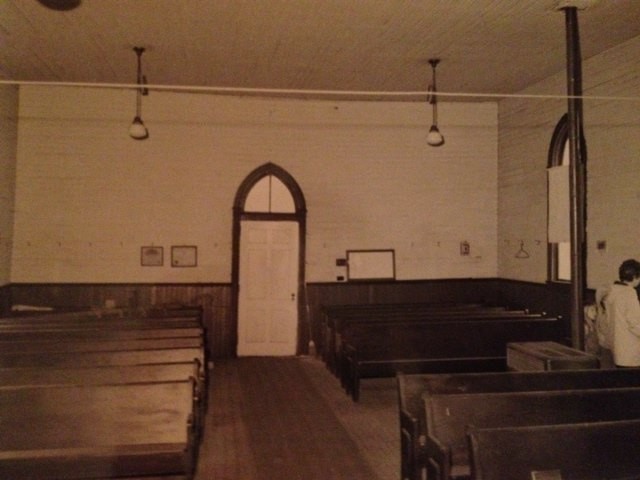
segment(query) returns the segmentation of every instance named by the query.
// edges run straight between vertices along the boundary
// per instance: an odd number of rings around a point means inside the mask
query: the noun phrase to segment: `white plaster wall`
[[[13,218],[15,183],[17,139],[18,107],[18,88],[14,86],[0,86],[0,286],[10,283],[11,259],[11,250],[13,231]]]
[[[587,256],[587,283],[591,288],[616,279],[618,265],[626,258],[640,258],[640,222],[636,219],[640,207],[640,105],[637,100],[640,87],[640,41],[638,37],[603,54],[583,62],[583,88],[585,96],[636,97],[636,101],[614,100],[587,100],[583,101],[585,132],[587,147]],[[546,167],[548,150],[554,127],[567,108],[566,100],[509,100],[499,102],[499,196],[498,273],[500,277],[542,282],[547,279],[546,231],[547,213]],[[561,73],[529,88],[525,93],[566,95],[566,73]],[[531,258],[523,260],[515,258],[520,239],[524,241]],[[596,243],[599,239],[607,242],[606,251],[596,250]]]
[[[131,140],[126,133],[134,112],[134,94],[129,91],[21,86],[15,231],[12,282],[230,282],[232,204],[238,186],[253,169],[270,161],[287,170],[300,184],[307,203],[307,281],[331,281],[345,272],[334,264],[349,249],[395,248],[397,278],[494,277],[497,272],[497,106],[492,103],[442,103],[439,110],[440,127],[446,138],[445,147],[433,148],[425,145],[431,110],[425,103],[311,101],[157,92],[143,98],[143,117],[151,133],[146,141]],[[168,256],[171,245],[198,245],[198,268],[171,268]],[[165,266],[141,268],[139,256],[142,245],[164,246]],[[471,244],[471,256],[459,255],[459,242],[465,240]]]

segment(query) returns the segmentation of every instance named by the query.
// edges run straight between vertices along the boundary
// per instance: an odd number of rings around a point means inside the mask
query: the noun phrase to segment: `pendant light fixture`
[[[81,4],[81,0],[38,0],[38,2],[47,8],[58,11],[67,11],[72,10],[76,8]]]
[[[432,68],[432,83],[429,85],[427,101],[432,105],[432,124],[427,136],[427,142],[429,146],[437,147],[444,144],[444,137],[440,132],[437,125],[437,113],[436,78],[436,67],[440,61],[440,59],[430,59],[429,62]]]
[[[133,49],[137,56],[137,83],[138,87],[136,90],[136,114],[132,123],[129,129],[129,135],[134,139],[139,140],[143,140],[149,137],[149,133],[142,120],[141,113],[141,109],[142,95],[148,95],[148,89],[143,86],[146,82],[146,77],[143,76],[141,72],[141,57],[146,48],[141,47],[134,47]]]

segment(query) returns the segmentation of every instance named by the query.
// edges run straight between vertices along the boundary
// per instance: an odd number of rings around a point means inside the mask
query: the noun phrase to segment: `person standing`
[[[611,326],[611,344],[614,362],[617,367],[640,367],[640,304],[636,289],[640,283],[640,262],[633,259],[623,261],[619,268],[619,280],[612,285],[603,299],[606,308],[608,320]]]

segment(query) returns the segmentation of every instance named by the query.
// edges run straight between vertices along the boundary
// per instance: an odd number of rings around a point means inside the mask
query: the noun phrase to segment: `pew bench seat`
[[[192,476],[197,456],[197,442],[194,431],[195,415],[193,381],[184,381],[41,388],[27,388],[0,392],[0,478],[16,480],[80,479],[173,474]]]

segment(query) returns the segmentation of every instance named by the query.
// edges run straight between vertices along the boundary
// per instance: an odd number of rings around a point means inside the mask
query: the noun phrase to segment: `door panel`
[[[244,221],[241,225],[239,297],[238,312],[238,355],[263,355],[270,356],[296,354],[298,320],[297,301],[298,275],[298,224],[294,222]]]

